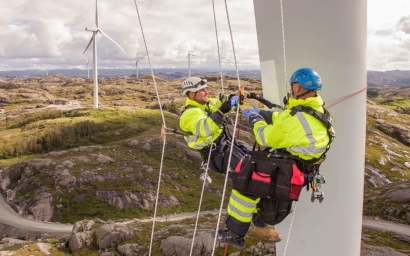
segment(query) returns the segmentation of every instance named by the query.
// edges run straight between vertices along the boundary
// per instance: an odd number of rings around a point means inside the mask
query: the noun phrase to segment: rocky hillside
[[[18,78],[0,80],[0,160],[1,192],[8,204],[25,217],[38,220],[69,223],[75,223],[84,219],[97,221],[79,223],[74,235],[66,245],[65,250],[83,252],[92,248],[107,249],[107,245],[99,246],[101,234],[107,234],[97,229],[105,230],[112,220],[152,217],[158,181],[158,173],[163,143],[160,133],[162,122],[154,86],[150,76],[140,78],[116,77],[99,79],[99,97],[102,108],[92,110],[92,81],[81,78],[53,75],[48,77]],[[391,89],[376,88],[368,93],[364,215],[410,224],[410,118],[407,111],[410,106],[409,88]],[[158,216],[169,216],[176,213],[196,211],[202,185],[199,176],[203,171],[199,168],[200,156],[189,149],[179,135],[167,135],[166,152],[157,212]],[[156,78],[167,127],[177,127],[184,100],[180,93],[180,81],[171,82]],[[142,227],[136,226],[126,230],[115,230],[114,226],[108,226],[116,234],[123,234],[117,244],[131,244],[141,252],[147,249],[147,235],[137,231]],[[206,197],[201,210],[213,210],[219,207],[223,184],[223,177],[215,173],[210,173],[213,182],[206,189]],[[403,251],[410,250],[410,244],[391,244],[391,236],[381,240],[380,234],[364,230],[369,251],[373,250],[371,245],[383,245]],[[185,226],[174,229],[164,227],[158,239],[177,239],[191,233]],[[253,244],[244,255],[258,255],[271,252],[269,244]],[[246,79],[240,83],[249,91],[261,91],[260,80]],[[215,95],[220,90],[217,76],[208,76],[211,94]],[[234,92],[237,80],[228,78],[224,81],[226,93]],[[240,132],[241,139],[250,141],[252,136],[242,128]],[[121,251],[112,243],[109,247]],[[97,234],[97,247],[93,238]]]

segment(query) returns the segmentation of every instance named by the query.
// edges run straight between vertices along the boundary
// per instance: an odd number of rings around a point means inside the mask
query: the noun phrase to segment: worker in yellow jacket
[[[238,96],[234,94],[227,96],[220,94],[219,98],[208,98],[207,80],[196,77],[192,77],[185,79],[182,85],[182,92],[186,97],[186,104],[185,109],[181,115],[180,120],[180,128],[187,134],[184,138],[190,148],[200,151],[204,163],[207,163],[209,152],[211,155],[208,167],[212,170],[221,173],[226,172],[228,165],[228,154],[230,146],[231,136],[225,124],[227,120],[227,115],[234,107],[238,105]],[[232,154],[230,167],[234,168],[243,155],[250,149],[248,145],[240,141],[235,140],[234,148]]]
[[[284,150],[297,157],[304,160],[308,160],[320,158],[328,149],[330,140],[328,130],[323,123],[313,116],[302,111],[291,111],[297,106],[303,106],[310,107],[324,114],[323,107],[324,103],[321,97],[317,94],[317,90],[321,90],[322,86],[322,80],[317,72],[309,68],[303,68],[294,72],[289,81],[291,89],[290,97],[285,97],[286,104],[284,112],[259,111],[257,108],[251,109],[246,109],[242,111],[243,116],[248,119],[252,126],[255,137],[258,144],[267,147]],[[256,208],[261,199],[254,196],[250,196],[233,189],[230,198],[227,210],[226,229],[219,229],[217,233],[217,237],[220,242],[230,243],[238,248],[245,248],[245,235],[250,227],[259,236],[271,242],[278,242],[282,239],[281,235],[270,226],[265,224],[258,216]]]

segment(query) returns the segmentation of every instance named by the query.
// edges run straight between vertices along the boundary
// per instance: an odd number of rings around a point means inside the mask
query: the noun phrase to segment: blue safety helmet
[[[305,88],[311,90],[321,90],[322,86],[322,81],[320,76],[317,72],[312,69],[308,68],[303,68],[296,70],[292,75],[289,81],[291,85],[292,84],[296,82],[300,84]]]

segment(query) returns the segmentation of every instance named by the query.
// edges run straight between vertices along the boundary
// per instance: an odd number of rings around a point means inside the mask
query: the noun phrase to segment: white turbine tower
[[[87,70],[87,79],[89,79],[89,61],[86,57],[86,61],[87,65],[86,64]]]
[[[138,72],[138,61],[139,63],[138,57],[138,53],[137,51],[136,58],[136,62],[135,60],[136,66],[136,77],[138,78],[139,77]]]
[[[46,73],[46,76],[48,76],[48,70],[46,65],[44,65]]]
[[[188,52],[187,56],[184,60],[184,62],[187,58],[188,60],[188,77],[191,77],[191,71],[190,64],[191,56],[196,56],[198,55],[191,54],[188,46],[186,42],[185,40],[185,42]]]
[[[94,108],[98,108],[99,103],[98,100],[98,82],[97,61],[97,47],[96,36],[99,31],[102,35],[103,35],[109,39],[115,44],[125,53],[126,53],[121,46],[117,43],[100,29],[99,27],[98,20],[98,0],[96,0],[96,15],[95,17],[96,27],[87,28],[84,30],[93,32],[93,34],[90,41],[85,50],[83,54],[86,52],[92,41],[93,43],[93,70],[94,90],[93,89],[94,97]]]

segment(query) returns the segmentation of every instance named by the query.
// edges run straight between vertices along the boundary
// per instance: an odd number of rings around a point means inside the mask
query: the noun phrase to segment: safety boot
[[[219,229],[217,233],[217,240],[220,242],[224,243],[228,243],[232,244],[232,246],[236,248],[241,249],[245,248],[245,237],[244,235],[240,235],[228,229]],[[212,237],[215,237],[215,231],[214,229],[211,233]]]
[[[267,225],[264,227],[258,227],[253,224],[253,222],[251,222],[250,228],[255,234],[264,239],[267,241],[274,243],[279,242],[282,240],[282,236],[270,226],[268,225]]]

